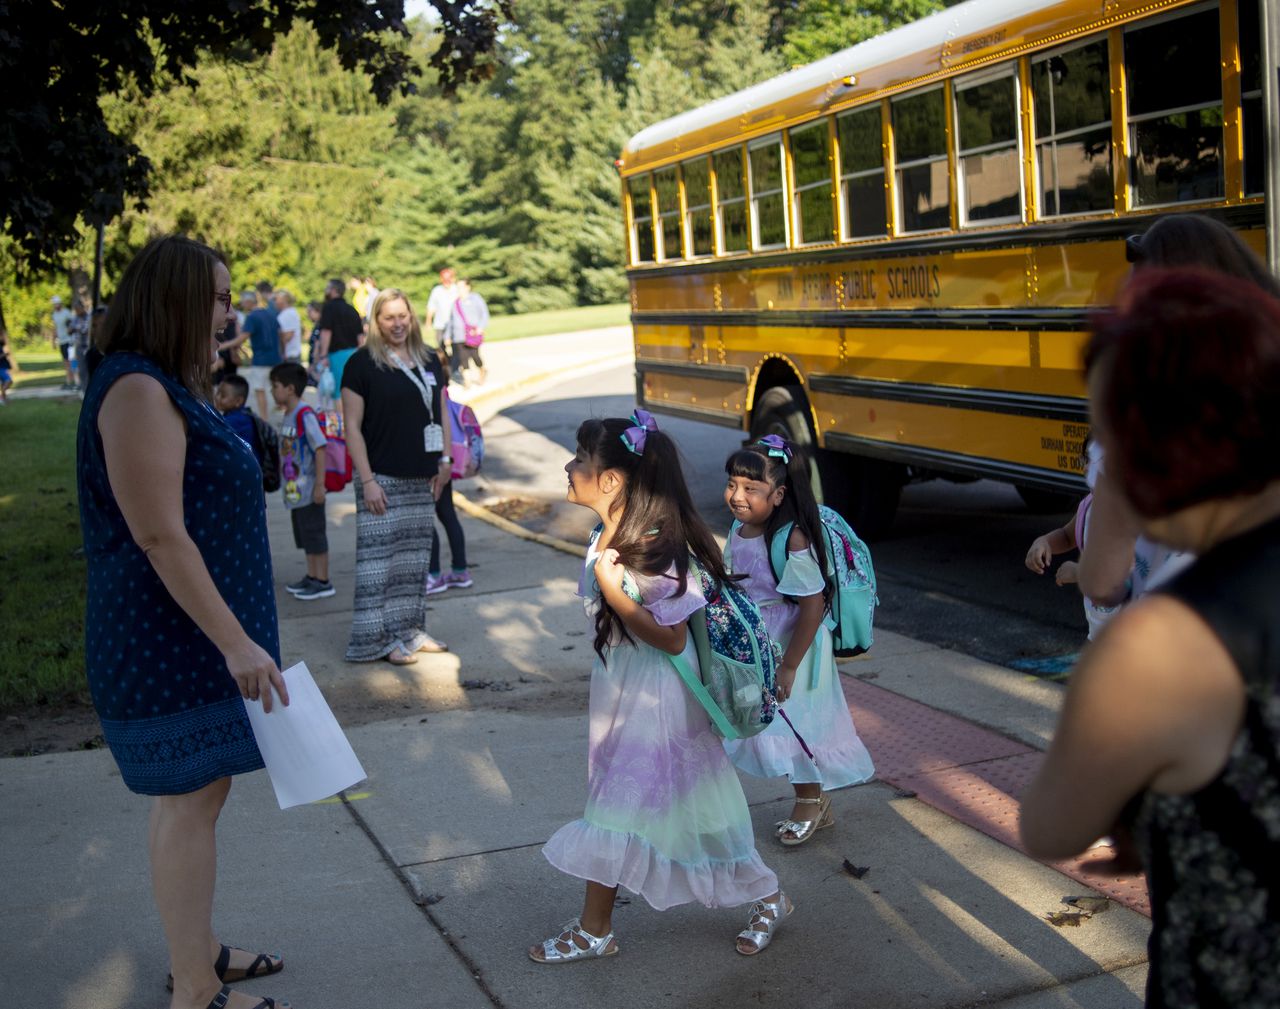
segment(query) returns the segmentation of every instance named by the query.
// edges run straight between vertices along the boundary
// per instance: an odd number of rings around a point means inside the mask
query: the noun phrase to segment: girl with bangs
[[[825,622],[834,595],[833,561],[828,556],[818,506],[810,487],[808,462],[791,444],[775,434],[733,453],[726,462],[725,501],[735,519],[724,550],[725,564],[759,608],[772,638],[782,650],[774,691],[795,729],[779,718],[758,735],[723,743],[738,769],[760,777],[786,776],[794,787],[795,801],[790,817],[777,823],[776,837],[785,846],[804,844],[819,830],[834,825],[829,791],[869,780],[875,771],[871,757],[857,734],[838,677],[832,635]],[[775,538],[786,535],[783,570],[775,572],[772,557]],[[806,753],[798,735],[808,743],[812,756]]]
[[[687,620],[706,604],[698,568],[718,585],[728,578],[713,537],[696,512],[683,478],[677,448],[647,412],[638,409],[632,419],[589,419],[578,428],[576,453],[566,466],[568,501],[593,510],[601,520],[591,539],[579,590],[592,626],[597,657],[592,670],[589,709],[588,796],[584,816],[555,832],[542,851],[557,869],[587,881],[582,914],[528,953],[537,963],[560,964],[615,955],[620,949],[611,925],[619,885],[639,895],[658,911],[695,900],[710,908],[751,904],[750,919],[735,941],[738,953],[752,956],[765,948],[792,907],[756,850],[750,816],[741,785],[703,708],[674,671],[670,657],[680,655],[696,669],[699,661]]]

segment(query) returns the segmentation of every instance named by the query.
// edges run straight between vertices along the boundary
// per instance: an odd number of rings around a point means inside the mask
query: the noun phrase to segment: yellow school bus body
[[[786,386],[800,403],[825,468],[869,458],[920,472],[992,477],[1033,489],[1071,491],[1082,487],[1082,445],[1089,423],[1080,363],[1091,308],[1108,304],[1128,270],[1124,239],[1162,213],[1194,211],[1221,216],[1265,258],[1266,228],[1261,195],[1246,196],[1242,180],[1239,63],[1235,31],[1236,0],[1207,5],[1179,0],[1065,0],[1032,6],[1000,0],[973,0],[910,27],[932,43],[879,64],[858,59],[877,39],[830,57],[791,89],[786,82],[807,68],[637,134],[619,160],[628,233],[638,400],[650,409],[760,433],[760,400],[771,389]],[[793,128],[878,102],[883,109],[885,190],[894,186],[889,104],[893,96],[942,81],[951,110],[952,83],[978,69],[1014,65],[1021,105],[1018,147],[1024,180],[1019,220],[986,226],[957,223],[957,152],[950,112],[947,120],[950,228],[898,235],[892,196],[886,199],[886,235],[871,239],[839,240],[839,222],[829,241],[795,245],[795,184],[787,141]],[[1126,26],[1188,8],[1218,10],[1222,27],[1225,195],[1152,208],[1135,208],[1127,179],[1128,146],[1121,33]],[[651,262],[637,262],[632,177],[777,134],[785,138],[787,246],[726,254],[717,231],[714,253],[694,258],[684,224],[685,193],[680,182],[682,250]],[[1036,53],[1086,38],[1106,38],[1112,59],[1112,206],[1100,212],[1046,218],[1038,205],[1029,66]],[[975,11],[982,28],[974,35],[949,33]],[[833,138],[831,196],[839,204],[841,185]],[[649,226],[659,228],[656,196]],[[907,469],[888,475],[901,483]]]

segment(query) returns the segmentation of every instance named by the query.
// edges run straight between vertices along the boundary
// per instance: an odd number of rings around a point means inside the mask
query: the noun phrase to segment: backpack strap
[[[706,689],[700,677],[693,669],[683,654],[673,655],[668,654],[668,658],[683,682],[704,710],[720,735],[727,740],[741,738],[740,734],[724,714]],[[700,609],[688,618],[688,631],[693,637],[700,664],[710,661],[710,648],[706,620],[705,609]]]
[[[789,537],[794,527],[794,522],[788,522],[777,531],[771,541],[769,550],[770,564],[776,583],[781,581],[786,564],[787,558]]]

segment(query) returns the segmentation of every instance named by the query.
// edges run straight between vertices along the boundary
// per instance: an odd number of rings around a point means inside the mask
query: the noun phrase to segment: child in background
[[[1025,559],[1026,568],[1037,574],[1044,574],[1051,562],[1052,557],[1080,549],[1083,541],[1083,531],[1092,497],[1089,493],[1080,503],[1074,516],[1064,525],[1036,538],[1029,549]],[[1060,565],[1055,575],[1056,585],[1063,586],[1077,583],[1077,562],[1067,561]]]
[[[227,375],[222,378],[214,388],[214,405],[234,432],[252,449],[260,467],[263,463],[263,448],[257,434],[253,415],[246,405],[249,388],[247,381],[239,375]]]
[[[725,547],[725,567],[743,578],[739,585],[759,607],[768,630],[784,654],[776,672],[775,697],[784,706],[795,732],[780,717],[757,736],[724,742],[731,760],[742,771],[760,777],[788,776],[796,799],[790,817],[779,822],[776,836],[784,846],[804,844],[820,829],[834,825],[829,791],[869,780],[875,771],[871,757],[857,734],[840,684],[831,632],[824,623],[834,591],[832,559],[828,558],[818,507],[812,493],[807,462],[783,438],[772,437],[734,452],[725,463],[727,481],[724,498],[735,520]],[[786,547],[787,561],[779,579],[772,569],[769,548],[785,523],[793,523]],[[804,752],[796,732],[808,743],[813,759]]]
[[[9,354],[10,354],[7,331],[0,329],[0,405],[7,405],[8,399],[7,393],[13,384],[11,372],[13,366]]]
[[[588,795],[584,817],[557,830],[542,851],[557,869],[587,881],[583,913],[528,954],[538,963],[557,964],[617,954],[619,947],[612,930],[612,913],[619,884],[640,895],[657,910],[696,900],[711,908],[752,903],[748,925],[737,937],[737,952],[752,956],[765,948],[792,907],[756,850],[750,816],[741,785],[703,708],[673,671],[670,656],[681,655],[697,669],[697,652],[688,629],[688,617],[706,605],[694,563],[721,582],[727,577],[716,544],[695,510],[683,479],[677,449],[646,412],[638,409],[633,419],[589,419],[578,428],[576,454],[565,467],[568,477],[567,500],[596,512],[601,521],[591,541],[579,591],[594,630],[595,660],[591,675],[589,710]]]
[[[280,426],[281,486],[285,507],[289,510],[296,546],[305,552],[307,575],[286,587],[297,599],[308,600],[333,596],[336,590],[329,579],[324,477],[327,442],[315,411],[300,400],[306,386],[306,369],[296,361],[274,365],[269,375],[272,398],[284,414]]]

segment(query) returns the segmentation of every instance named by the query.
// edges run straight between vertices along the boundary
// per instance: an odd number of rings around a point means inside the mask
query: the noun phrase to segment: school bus
[[[992,478],[1013,483],[1032,507],[1052,504],[1083,488],[1081,453],[1089,422],[1080,365],[1090,307],[1108,303],[1127,270],[1124,241],[1164,212],[1195,212],[1220,217],[1274,264],[1276,171],[1276,58],[1275,0],[972,0],[645,129],[627,143],[620,157],[638,399],[647,409],[763,434],[774,430],[812,449],[816,487],[866,536],[886,530],[905,481],[930,477]]]

